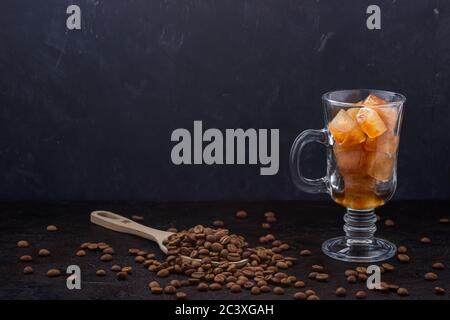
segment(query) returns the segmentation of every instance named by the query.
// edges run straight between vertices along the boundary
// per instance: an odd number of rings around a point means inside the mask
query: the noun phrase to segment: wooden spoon
[[[167,254],[168,250],[166,246],[162,242],[174,233],[151,228],[138,223],[127,218],[108,211],[99,210],[101,211],[92,211],[90,217],[91,222],[108,229],[123,233],[131,234],[140,237],[151,240],[157,243],[162,252]],[[230,262],[239,267],[243,266],[247,263],[248,259],[244,259],[237,262]],[[201,261],[200,259],[196,259],[186,256],[180,255],[183,259]],[[220,264],[220,262],[212,261],[212,265],[216,266]]]

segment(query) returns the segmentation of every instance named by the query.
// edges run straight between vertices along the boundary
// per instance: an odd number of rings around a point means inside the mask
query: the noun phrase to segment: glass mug
[[[400,94],[386,91],[361,89],[363,90],[345,90],[329,92],[323,95],[322,99],[325,115],[325,129],[303,131],[296,139],[292,146],[290,156],[290,168],[293,181],[301,190],[311,193],[328,193],[334,201],[347,209],[344,219],[345,223],[344,228],[345,236],[329,239],[322,244],[322,251],[327,255],[338,260],[353,262],[374,262],[389,259],[396,253],[396,247],[391,242],[374,237],[377,220],[374,209],[386,203],[394,194],[397,183],[397,157],[403,108],[406,98]],[[311,142],[319,142],[327,147],[327,176],[317,179],[310,179],[303,176],[300,161],[301,153],[304,146]]]

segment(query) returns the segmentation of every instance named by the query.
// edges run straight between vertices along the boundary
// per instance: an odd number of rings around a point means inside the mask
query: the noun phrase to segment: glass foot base
[[[371,241],[353,243],[344,236],[342,237],[333,238],[326,241],[322,245],[322,251],[328,256],[337,260],[349,262],[356,262],[365,263],[376,262],[386,260],[394,256],[397,250],[395,245],[388,241],[373,237]]]

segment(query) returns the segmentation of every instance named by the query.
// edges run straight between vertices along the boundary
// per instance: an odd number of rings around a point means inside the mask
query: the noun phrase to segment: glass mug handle
[[[290,167],[292,179],[295,185],[302,190],[309,193],[329,193],[328,186],[328,180],[327,176],[316,179],[310,179],[305,177],[302,173],[300,162],[302,150],[306,144],[313,142],[321,143],[326,146],[329,146],[327,133],[326,129],[318,130],[309,129],[304,131],[297,136],[291,148],[290,155]]]

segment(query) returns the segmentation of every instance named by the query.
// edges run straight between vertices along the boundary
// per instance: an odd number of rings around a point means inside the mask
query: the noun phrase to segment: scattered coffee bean
[[[160,283],[156,281],[151,281],[148,285],[149,288],[158,287],[160,287]]]
[[[184,292],[177,292],[176,295],[176,299],[179,300],[186,300],[187,298],[187,294]]]
[[[443,288],[439,287],[435,287],[434,290],[435,294],[438,295],[444,295],[446,292],[447,291]]]
[[[169,294],[175,294],[176,292],[176,288],[173,286],[169,285],[164,288],[164,293]]]
[[[274,287],[272,291],[273,291],[274,294],[279,295],[283,295],[284,293],[284,289],[281,287]]]
[[[120,268],[122,267],[118,265],[114,265],[111,267],[111,271],[116,272],[120,272],[122,268]]]
[[[222,287],[223,286],[219,283],[213,283],[209,285],[209,289],[213,291],[216,291],[221,289]]]
[[[267,293],[271,291],[270,287],[266,285],[260,287],[261,291],[261,292],[266,293]]]
[[[409,295],[409,291],[405,288],[398,288],[397,293],[400,296],[407,296]]]
[[[304,256],[303,257],[307,256],[311,256],[311,251],[306,249],[304,251],[303,249],[300,253],[300,256]]]
[[[382,267],[387,271],[393,271],[395,270],[395,266],[389,263],[382,263]]]
[[[307,297],[307,300],[320,300],[320,298],[316,295],[311,295]]]
[[[359,281],[360,280],[362,282],[366,282],[366,281],[368,277],[366,274],[360,273],[359,273],[357,277]]]
[[[439,223],[444,224],[448,224],[450,223],[450,219],[448,218],[441,218],[440,220],[439,218]]]
[[[33,268],[31,266],[27,266],[23,269],[23,273],[27,275],[32,274],[33,272]]]
[[[312,295],[316,295],[316,292],[313,290],[309,289],[305,291],[305,293],[308,297]]]
[[[162,288],[159,286],[154,286],[156,287],[151,287],[150,290],[152,294],[162,294],[163,292],[163,288]]]
[[[50,252],[49,250],[44,248],[45,249],[41,249],[38,251],[38,255],[41,257],[45,257],[50,256]]]
[[[366,267],[362,267],[360,266],[355,268],[356,272],[366,274],[367,270],[367,269]]]
[[[239,210],[236,214],[236,218],[241,219],[247,218],[248,215],[246,211],[242,210]]]
[[[135,262],[141,264],[139,263],[143,263],[146,259],[142,256],[136,256],[135,258]]]
[[[104,249],[103,249],[102,253],[105,254],[109,254],[111,255],[115,253],[114,249],[112,247],[108,247]]]
[[[131,219],[135,221],[140,221],[144,220],[144,217],[139,215],[133,215],[132,214]]]
[[[403,254],[407,253],[407,251],[408,251],[406,246],[401,245],[401,246],[398,247],[397,252]]]
[[[100,242],[98,243],[97,244],[99,250],[104,250],[110,246],[108,244],[103,242]]]
[[[92,251],[94,251],[98,249],[98,244],[96,243],[89,243],[87,248]]]
[[[272,216],[274,217],[266,217],[266,222],[269,223],[273,223],[277,221],[276,217]]]
[[[96,271],[96,275],[99,276],[106,276],[106,271],[103,269],[99,269],[97,270]]]
[[[204,282],[200,282],[197,286],[197,290],[202,291],[207,291],[209,288],[208,284]]]
[[[162,269],[157,272],[157,276],[162,278],[165,277],[169,276],[170,273],[168,269]]]
[[[317,280],[321,282],[324,282],[328,281],[329,277],[329,275],[325,273],[318,273],[316,277],[316,281]]]
[[[425,244],[429,244],[431,243],[431,239],[427,237],[421,237],[420,240],[420,242]]]
[[[430,281],[434,281],[438,279],[438,278],[437,274],[436,274],[432,272],[427,272],[429,273],[426,273],[424,277],[425,277],[425,280]]]
[[[398,253],[397,258],[401,263],[408,263],[410,261],[410,257],[408,255],[404,254],[399,254]]]
[[[78,250],[76,253],[77,256],[80,257],[84,257],[86,254],[85,250]]]
[[[385,226],[387,227],[391,227],[395,226],[395,222],[391,219],[386,219],[384,223]]]
[[[106,262],[112,261],[112,257],[113,259],[112,255],[108,254],[105,254],[101,255],[100,259],[101,261]]]
[[[49,269],[47,272],[47,276],[50,277],[56,277],[60,276],[61,273],[59,269]]]
[[[358,272],[354,270],[348,269],[350,270],[346,270],[345,272],[345,276],[357,276],[358,274]]]
[[[259,295],[261,293],[261,289],[259,287],[255,286],[251,288],[251,294],[254,295]]]
[[[29,262],[33,260],[31,255],[24,255],[20,257],[20,261],[25,262]]]
[[[309,272],[308,278],[311,279],[316,279],[316,278],[318,274],[317,272],[311,272],[310,274]]]
[[[142,250],[135,248],[130,248],[128,251],[128,253],[135,256],[139,254],[138,253]]]
[[[296,300],[306,300],[307,298],[306,294],[303,292],[296,292],[295,294],[294,292],[293,298]]]
[[[82,243],[80,247],[80,249],[88,249],[88,246],[91,244],[88,242],[84,242],[86,243]]]
[[[120,280],[126,280],[128,276],[128,273],[123,271],[121,271],[117,273],[117,278]]]
[[[324,267],[320,265],[312,265],[312,268],[311,268],[313,271],[320,272],[324,271]]]
[[[345,288],[341,287],[337,288],[335,292],[336,296],[341,297],[347,296],[346,295],[347,293]]]
[[[218,227],[223,227],[224,225],[224,221],[220,220],[216,220],[213,222],[213,226]]]
[[[355,276],[352,275],[347,277],[347,282],[350,283],[356,283],[356,279],[357,280]]]
[[[367,297],[367,293],[365,291],[359,290],[361,291],[357,291],[355,295],[357,297],[355,298],[361,299],[365,299]]]
[[[121,271],[127,273],[127,274],[131,274],[132,272],[133,271],[131,266],[124,266],[126,267],[122,267]]]
[[[261,226],[263,229],[270,229],[271,227],[270,223],[262,223]]]
[[[46,228],[46,230],[50,232],[54,232],[58,230],[58,228],[54,225],[48,225]]]
[[[29,246],[29,242],[25,240],[21,240],[17,242],[17,246],[20,248],[28,248]]]
[[[445,265],[443,263],[439,262],[436,262],[432,264],[432,268],[437,270],[441,270],[445,269]]]
[[[235,284],[231,286],[230,291],[234,293],[238,293],[242,291],[242,289],[240,285],[236,284]]]
[[[302,281],[297,281],[294,283],[294,287],[297,288],[303,288],[305,285],[306,284]]]

